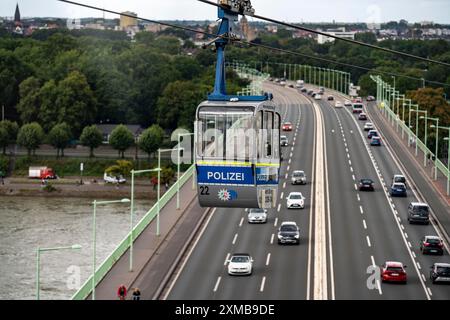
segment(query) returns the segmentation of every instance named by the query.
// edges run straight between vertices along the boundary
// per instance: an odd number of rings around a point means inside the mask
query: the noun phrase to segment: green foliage
[[[51,184],[53,183],[48,182],[47,183],[43,188],[43,190],[49,193],[57,191],[57,189]]]
[[[41,86],[40,82],[37,78],[32,76],[28,78],[21,83],[19,87],[20,95],[20,101],[17,107],[17,110],[23,123],[28,123],[39,120],[38,119],[40,104],[40,98],[39,94]]]
[[[109,140],[109,144],[115,149],[119,151],[119,156],[121,153],[121,157],[124,158],[124,154],[125,150],[126,150],[133,145],[134,141],[134,137],[131,131],[124,125],[118,125],[111,133]]]
[[[9,139],[9,135],[5,128],[1,127],[0,128],[0,148],[4,149],[3,150],[3,154],[6,154],[6,148],[9,144],[10,140]]]
[[[23,125],[20,129],[18,134],[17,143],[22,146],[26,148],[30,157],[32,151],[33,153],[39,146],[41,144],[44,137],[44,132],[41,126],[38,123],[34,122],[32,123]]]
[[[3,120],[5,121],[0,121],[0,146],[3,150],[3,154],[7,153],[6,152],[6,148],[9,144],[14,143],[16,142],[18,131],[18,126],[16,122],[12,122],[8,120]]]
[[[119,176],[121,175],[125,177],[125,176],[129,176],[131,171],[133,168],[133,164],[131,161],[123,160],[117,160],[115,165],[108,167],[105,171],[108,175],[115,176]]]
[[[163,141],[164,136],[164,132],[162,128],[160,126],[156,125],[152,125],[152,126],[145,130],[144,131],[141,135],[139,139],[139,148],[148,154],[150,158],[151,153],[156,152],[161,145]]]
[[[80,137],[80,141],[83,146],[86,146],[90,148],[90,157],[94,157],[94,149],[101,145],[101,144],[103,140],[102,132],[94,125],[90,126],[88,126],[84,128],[82,133]]]
[[[7,171],[8,173],[9,165],[9,158],[8,158],[4,156],[0,156],[0,172],[3,173],[4,176],[6,176]],[[1,173],[0,175],[1,177]]]
[[[57,149],[57,157],[59,157],[61,150],[61,154],[63,158],[64,156],[64,150],[69,144],[72,138],[71,130],[69,126],[65,123],[60,123],[62,124],[55,125],[51,130],[49,133],[48,137],[51,145]]]

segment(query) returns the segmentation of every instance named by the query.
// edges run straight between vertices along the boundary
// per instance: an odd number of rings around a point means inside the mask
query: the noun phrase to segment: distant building
[[[345,31],[345,27],[340,27],[342,28],[333,29],[329,29],[324,32],[326,33],[335,36],[341,37],[342,38],[354,40],[356,32],[347,32]],[[319,34],[317,37],[317,41],[319,44],[323,44],[327,42],[334,42],[334,38],[329,37]],[[322,30],[317,30],[320,31]]]
[[[102,133],[103,139],[103,143],[107,144],[109,143],[109,139],[112,132],[118,125],[119,124],[96,124],[96,126]],[[129,129],[135,138],[139,138],[139,137],[142,133],[145,130],[139,125],[134,125],[126,124],[125,126]]]
[[[158,24],[154,23],[150,23],[145,25],[144,30],[149,32],[156,33],[160,32],[168,28],[169,27]]]
[[[84,25],[84,28],[87,29],[104,30],[105,30],[105,28],[102,24],[98,23],[88,23]]]
[[[15,26],[22,26],[21,17],[19,7],[17,2],[14,16],[14,20]]]
[[[265,28],[268,32],[275,33],[279,32],[278,31],[278,27],[275,25],[266,25]]]
[[[138,25],[137,22],[137,14],[133,12],[127,11],[125,12],[123,12],[120,16],[120,26],[124,31],[126,28],[133,27],[134,27]]]

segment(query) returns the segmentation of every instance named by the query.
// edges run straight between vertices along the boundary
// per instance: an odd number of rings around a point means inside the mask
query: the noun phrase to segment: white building
[[[325,31],[324,32],[331,35],[343,38],[348,39],[354,40],[356,32],[349,32],[345,31],[345,27],[340,27],[342,28],[333,29],[329,29]],[[319,44],[323,44],[329,42],[334,42],[334,38],[329,37],[319,34],[317,37],[317,41]],[[317,31],[321,31],[323,30],[319,30]]]

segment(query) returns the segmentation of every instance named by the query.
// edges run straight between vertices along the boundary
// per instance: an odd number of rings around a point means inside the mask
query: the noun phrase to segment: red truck
[[[44,167],[30,167],[29,170],[29,178],[36,179],[55,179],[57,178],[52,168]]]

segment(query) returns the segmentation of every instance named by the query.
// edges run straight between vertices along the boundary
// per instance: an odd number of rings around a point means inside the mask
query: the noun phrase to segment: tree
[[[5,128],[1,127],[0,128],[0,148],[4,149],[3,150],[3,155],[7,154],[6,153],[6,148],[9,144],[9,135]]]
[[[39,79],[33,77],[29,77],[21,83],[19,87],[20,97],[20,101],[17,106],[17,110],[23,123],[28,123],[39,120],[38,119],[40,104],[40,100],[39,95],[41,87]]]
[[[139,145],[140,149],[147,153],[150,161],[150,156],[153,152],[157,151],[161,144],[163,140],[164,132],[162,128],[160,126],[156,125],[152,125],[152,126],[146,129],[142,134],[139,140]]]
[[[83,146],[86,146],[90,148],[90,158],[94,157],[94,149],[101,145],[103,140],[103,136],[101,131],[94,125],[90,126],[88,126],[84,128],[80,137],[80,141]]]
[[[133,168],[133,165],[131,161],[123,160],[117,160],[115,165],[108,167],[105,171],[108,175],[115,176],[120,176],[120,175],[124,176],[128,176]]]
[[[125,150],[126,150],[133,145],[134,141],[134,137],[131,131],[124,125],[118,125],[112,132],[110,136],[109,143],[113,148],[119,151],[119,157],[120,155],[123,159],[124,158],[124,154]]]
[[[16,122],[12,122],[8,120],[3,120],[5,121],[0,121],[0,130],[3,129],[6,134],[7,135],[3,134],[3,139],[0,138],[3,142],[4,143],[0,142],[0,148],[3,148],[3,154],[6,154],[6,148],[9,144],[14,143],[15,143],[19,129],[18,125]]]
[[[61,156],[64,157],[64,150],[69,144],[72,137],[71,130],[69,126],[65,123],[61,123],[54,126],[49,133],[49,140],[51,145],[57,149],[57,157],[59,157],[60,153],[60,149],[61,151]]]
[[[39,95],[41,104],[38,117],[39,121],[42,125],[45,130],[48,131],[54,126],[58,123],[58,108],[56,104],[56,100],[58,96],[58,88],[56,82],[53,80],[49,80],[44,84],[40,90]]]
[[[19,145],[25,147],[28,152],[29,157],[33,151],[33,155],[36,149],[40,146],[44,137],[44,132],[41,126],[38,123],[34,122],[32,123],[23,125],[20,129],[18,135],[17,141]]]

